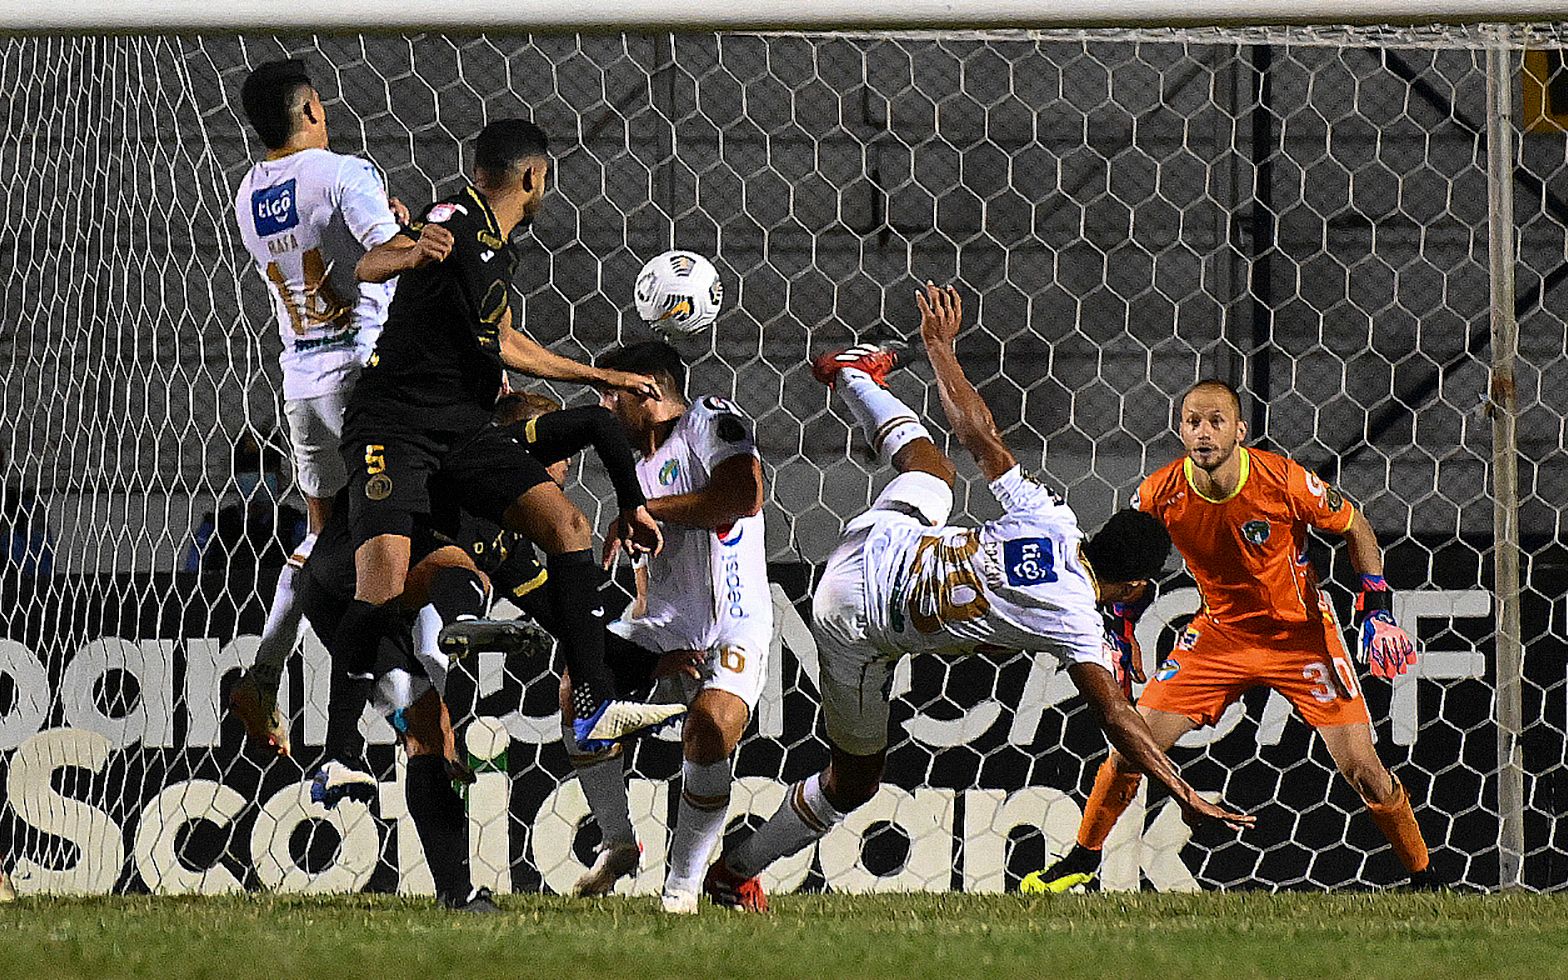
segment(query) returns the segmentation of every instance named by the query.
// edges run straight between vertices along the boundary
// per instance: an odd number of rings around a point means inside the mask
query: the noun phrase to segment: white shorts
[[[932,474],[913,472],[898,475],[885,487],[868,510],[847,523],[845,537],[827,560],[813,597],[813,632],[819,648],[820,686],[829,740],[843,751],[856,755],[872,755],[886,748],[889,711],[889,694],[896,657],[874,647],[868,639],[868,565],[876,561],[866,548],[878,530],[892,524],[921,529],[945,526],[951,514],[953,497],[950,485]]]
[[[743,639],[721,643],[708,650],[706,662],[702,666],[700,680],[683,675],[661,679],[656,686],[653,696],[654,702],[690,704],[702,690],[718,690],[730,693],[743,701],[750,712],[754,712],[766,680],[770,640]]]
[[[340,450],[344,410],[348,391],[338,391],[303,399],[285,400],[284,405],[299,488],[306,497],[330,499],[348,483],[348,475]]]

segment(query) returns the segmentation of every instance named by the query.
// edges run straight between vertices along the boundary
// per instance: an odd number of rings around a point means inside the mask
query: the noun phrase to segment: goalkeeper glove
[[[1408,634],[1397,625],[1392,610],[1393,593],[1382,576],[1363,574],[1361,578],[1361,590],[1357,596],[1355,620],[1360,632],[1360,646],[1363,662],[1367,664],[1374,676],[1390,679],[1404,673],[1417,662],[1416,649]]]

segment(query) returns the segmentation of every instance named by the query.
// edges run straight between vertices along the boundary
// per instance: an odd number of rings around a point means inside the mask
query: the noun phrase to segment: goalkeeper
[[[1182,399],[1178,427],[1186,454],[1141,482],[1132,505],[1163,520],[1200,589],[1202,606],[1142,694],[1138,706],[1162,750],[1196,727],[1214,724],[1230,704],[1251,688],[1264,685],[1282,694],[1321,737],[1340,771],[1361,797],[1409,875],[1410,888],[1435,888],[1427,848],[1404,787],[1381,761],[1374,746],[1370,716],[1331,609],[1304,551],[1308,526],[1345,537],[1361,586],[1355,612],[1362,652],[1374,675],[1392,680],[1416,662],[1415,645],[1395,622],[1378,541],[1368,521],[1342,494],[1289,458],[1240,445],[1247,434],[1238,393],[1226,383],[1207,379],[1194,385]],[[1020,884],[1023,892],[1061,892],[1096,880],[1104,841],[1135,795],[1141,776],[1128,760],[1113,750],[1098,772],[1072,850],[1048,869],[1029,874]],[[1143,681],[1129,614],[1117,628],[1126,674]]]

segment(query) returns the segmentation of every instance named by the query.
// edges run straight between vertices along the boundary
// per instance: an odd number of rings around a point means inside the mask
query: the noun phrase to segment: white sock
[[[287,657],[292,653],[299,640],[303,611],[298,602],[293,588],[295,576],[312,551],[318,535],[308,533],[280,572],[272,601],[259,643],[257,658],[252,673],[259,687],[274,694],[277,690]]]
[[[668,857],[668,870],[664,891],[668,893],[690,893],[698,890],[707,871],[711,856],[725,829],[729,809],[732,771],[730,758],[714,763],[700,765],[689,760],[683,761],[682,774],[683,789]]]
[[[878,385],[863,371],[848,368],[839,370],[835,386],[873,448],[885,463],[891,463],[894,456],[903,446],[919,439],[931,440],[931,435],[913,411],[889,391]]]
[[[415,656],[438,693],[444,695],[445,682],[450,666],[450,659],[439,650],[438,635],[444,624],[433,605],[427,604],[418,611],[415,623]]]
[[[744,878],[753,877],[776,860],[791,855],[824,836],[835,826],[843,822],[847,815],[836,810],[824,797],[821,790],[821,774],[814,774],[804,781],[791,786],[777,812],[753,835],[724,856],[725,866],[732,872]]]
[[[584,753],[577,744],[572,724],[567,722],[562,725],[564,745],[605,844],[636,844],[636,836],[629,816],[629,804],[622,760],[619,745],[599,754]]]

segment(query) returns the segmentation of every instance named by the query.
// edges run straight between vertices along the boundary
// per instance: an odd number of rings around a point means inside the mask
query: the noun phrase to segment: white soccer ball
[[[689,336],[711,327],[716,320],[723,303],[723,285],[716,268],[708,259],[696,253],[683,250],[671,250],[656,256],[644,265],[635,282],[635,301],[638,315],[657,332],[667,336]]]

